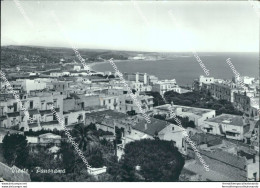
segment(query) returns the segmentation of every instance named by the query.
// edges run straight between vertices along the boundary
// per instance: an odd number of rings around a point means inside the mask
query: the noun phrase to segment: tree
[[[26,136],[19,134],[6,134],[3,140],[3,155],[8,164],[12,166],[13,165],[18,166],[16,167],[22,168],[26,166],[27,160],[29,155],[29,151],[27,143]]]
[[[88,152],[91,152],[97,148],[99,144],[99,139],[94,134],[93,130],[87,126],[84,126],[83,124],[79,124],[75,126],[72,131],[72,134],[79,146],[79,150],[80,148],[83,152],[84,151],[88,150]]]
[[[70,143],[66,142],[62,141],[64,142],[61,142],[61,146],[60,153],[62,156],[62,163],[65,170],[66,168],[66,172],[69,173],[74,172],[76,159],[75,149],[73,147]]]
[[[195,91],[187,93],[180,94],[173,91],[168,91],[164,93],[164,96],[167,102],[171,102],[172,101],[177,105],[181,105],[194,107],[201,108],[209,108],[215,110],[216,110],[216,115],[219,115],[223,113],[230,114],[238,115],[242,115],[242,112],[236,110],[231,102],[226,100],[217,100],[212,97],[205,92],[199,92]]]
[[[153,117],[157,119],[164,120],[166,119],[166,115],[155,114]]]
[[[116,125],[115,130],[116,140],[116,144],[121,144],[122,142],[121,137],[122,139],[122,134],[123,130],[118,128]]]
[[[171,141],[153,140],[145,139],[137,141],[128,143],[125,147],[125,153],[122,159],[121,163],[122,173],[121,171],[123,181],[168,181],[166,182],[177,181],[179,178],[179,176],[184,165],[184,159],[181,154]],[[139,168],[136,167],[139,166]]]
[[[95,154],[91,154],[90,158],[89,156],[88,158],[89,164],[94,168],[99,168],[104,166],[104,161],[103,156],[101,150],[97,151]]]
[[[154,107],[155,106],[164,105],[165,103],[165,102],[163,98],[160,94],[159,92],[149,91],[150,92],[145,92],[146,95],[153,96]]]
[[[109,75],[108,77],[109,79],[114,78],[116,77],[113,75]]]
[[[129,116],[133,116],[136,115],[136,114],[135,110],[130,110],[132,111],[127,111],[127,113]]]

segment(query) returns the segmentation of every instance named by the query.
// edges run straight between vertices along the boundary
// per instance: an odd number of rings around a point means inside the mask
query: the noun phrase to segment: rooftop
[[[220,123],[232,125],[238,126],[242,126],[244,125],[243,121],[243,117],[242,116],[234,115],[226,114],[222,114],[220,115],[210,119],[204,121],[211,122]]]
[[[112,110],[103,110],[105,111],[100,111],[89,113],[86,115],[89,116],[102,117],[106,116],[104,117],[110,117],[108,118],[115,119],[115,118],[118,119],[126,118],[129,116],[123,113],[117,112],[116,112]]]
[[[186,106],[176,105],[171,106],[170,104],[167,104],[163,105],[155,107],[155,109],[163,110],[165,111],[169,111],[170,109],[175,110],[178,108],[181,108],[182,110],[182,112],[191,113],[196,115],[201,116],[205,113],[207,113],[212,111],[214,110],[210,109],[199,108]]]
[[[151,117],[151,119],[150,117],[151,123],[147,123],[144,119],[137,123],[138,124],[133,125],[133,129],[134,129],[147,134],[151,136],[154,136],[156,132],[158,133],[162,130],[169,125],[169,123],[165,121],[156,119]]]
[[[46,133],[46,134],[39,135],[39,138],[43,138],[54,139],[61,139],[61,136],[50,133]]]
[[[0,133],[3,134],[8,134],[6,133],[15,134],[16,133],[23,134],[23,132],[21,131],[19,131],[11,129],[4,128],[0,127]]]

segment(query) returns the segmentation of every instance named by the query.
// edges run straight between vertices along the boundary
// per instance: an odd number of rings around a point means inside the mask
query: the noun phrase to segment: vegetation
[[[217,100],[212,97],[208,94],[206,94],[202,92],[197,92],[195,91],[187,93],[180,94],[173,91],[167,91],[169,92],[165,92],[164,96],[167,102],[170,103],[172,102],[177,105],[191,106],[194,107],[211,109],[216,110],[216,115],[219,115],[223,113],[237,115],[242,115],[243,113],[235,109],[231,102],[224,100]]]
[[[116,126],[115,128],[116,138],[116,144],[121,144],[122,143],[122,139],[121,141],[123,131],[124,131],[122,127],[121,129]]]
[[[86,166],[71,143],[64,141],[62,141],[58,151],[53,153],[49,150],[54,144],[31,146],[30,153],[27,145],[26,136],[16,134],[5,136],[3,141],[4,153],[5,158],[8,160],[8,164],[14,164],[20,168],[25,168],[29,170],[32,181],[63,182],[76,182],[80,181],[84,182],[93,181],[177,181],[184,164],[184,159],[178,151],[170,141],[151,140],[141,140],[127,144],[125,150],[125,154],[120,162],[116,157],[115,146],[112,141],[104,140],[99,140],[100,131],[97,130],[95,124],[91,124],[86,126],[79,124],[70,132],[90,165],[95,168],[106,166],[108,172],[100,176],[98,180],[89,174]],[[55,169],[63,171],[65,173],[38,173],[38,169]],[[116,127],[116,138],[114,143],[119,143],[121,139],[122,129]],[[140,166],[141,170],[136,170],[136,166]]]
[[[3,155],[8,165],[9,164],[11,166],[15,165],[16,166],[22,168],[26,166],[28,155],[29,157],[29,151],[27,143],[26,136],[18,134],[8,134],[4,137],[2,146],[3,150]]]
[[[50,133],[62,136],[63,134],[64,136],[64,131],[60,131],[56,129],[52,130],[46,130],[42,129],[43,130],[36,131],[29,130],[31,131],[25,131],[24,134],[26,136],[38,136],[42,134]]]
[[[186,128],[191,127],[191,128],[195,128],[195,126],[194,121],[189,121],[189,118],[187,117],[176,116],[176,118],[166,119],[166,116],[160,115],[154,115],[154,118],[167,121],[176,125],[178,125],[178,123],[174,120],[176,119],[180,121],[182,126],[182,127]]]
[[[96,131],[95,125],[84,126],[83,124],[79,124],[75,126],[72,131],[72,135],[75,139],[76,143],[78,143],[79,147],[82,151],[84,151],[88,150],[88,152],[90,152],[94,150],[98,147],[99,143],[98,144],[99,140],[98,137],[95,135],[93,129]]]
[[[139,141],[132,142],[126,145],[125,149],[125,153],[123,158],[121,162],[121,170],[118,171],[122,174],[122,181],[164,181],[169,182],[174,181],[178,181],[181,171],[184,165],[184,159],[178,149],[174,147],[173,143],[169,141],[155,140],[144,139]],[[138,171],[138,165],[140,169]]]
[[[136,115],[136,114],[135,110],[133,110],[125,112],[130,116],[132,116]]]
[[[94,177],[88,174],[86,165],[75,149],[72,144],[62,140],[58,153],[53,154],[46,152],[50,146],[45,147],[38,145],[37,149],[34,152],[30,154],[30,159],[31,163],[27,167],[32,170],[31,177],[32,181],[49,181],[53,182],[58,181],[58,182],[63,181],[75,182],[81,181],[85,182],[92,181],[97,181]],[[89,165],[94,168],[99,168],[105,166],[107,163],[107,158],[114,155],[114,149],[113,144],[108,141],[104,140],[99,141],[98,135],[106,133],[105,131],[97,130],[95,124],[91,124],[87,126],[80,124],[75,126],[71,133],[74,139],[78,144],[79,148],[88,162]],[[65,173],[53,174],[42,174],[36,173],[37,168],[48,169],[57,169],[64,170],[65,168]],[[103,181],[109,181],[110,175],[108,174],[103,177]]]
[[[153,96],[154,107],[155,106],[164,105],[165,103],[164,99],[162,97],[159,92],[149,91],[150,92],[145,92],[146,95]]]

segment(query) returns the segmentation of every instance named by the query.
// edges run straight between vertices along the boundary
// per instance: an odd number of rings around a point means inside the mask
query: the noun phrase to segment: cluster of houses
[[[86,75],[78,66],[71,72],[67,72],[66,75],[53,72],[48,75],[39,75],[34,79],[26,78],[10,81],[11,86],[16,90],[24,107],[28,110],[32,122],[24,114],[18,102],[8,90],[5,83],[1,83],[0,106],[0,144],[5,134],[28,131],[33,132],[43,130],[63,130],[50,108],[53,107],[68,129],[72,129],[75,125],[95,123],[97,128],[113,133],[103,137],[112,141],[116,134],[116,129],[120,129],[122,142],[118,144],[116,153],[119,159],[124,155],[124,148],[127,143],[142,139],[158,139],[172,141],[186,159],[182,175],[190,180],[221,181],[240,181],[244,180],[255,181],[259,176],[259,151],[259,116],[255,113],[257,108],[249,103],[246,97],[250,95],[259,96],[259,88],[254,80],[248,81],[246,77],[244,82],[248,84],[248,90],[244,91],[233,82],[229,83],[211,78],[202,76],[194,82],[194,90],[209,92],[213,97],[230,101],[238,108],[243,111],[245,115],[241,116],[226,114],[216,115],[215,110],[168,104],[154,107],[153,97],[145,94],[146,91],[156,91],[162,95],[167,91],[174,91],[179,93],[190,92],[179,87],[175,80],[159,80],[154,76],[143,73],[124,73],[125,82],[133,89],[137,99],[140,103],[143,111],[150,116],[151,123],[147,123],[122,82],[115,76],[110,78],[105,76],[113,73],[103,73],[101,78],[98,74]],[[194,122],[195,128],[188,127],[186,130],[191,139],[195,142],[200,154],[209,166],[210,172],[206,172],[196,156],[192,148],[185,140],[182,127],[164,120],[155,119],[153,115],[163,115],[168,119],[173,111],[179,117],[185,117]],[[42,144],[55,143],[49,151],[53,153],[58,152],[61,137],[50,133],[34,137],[27,137],[29,144]],[[96,174],[104,173],[104,167],[100,170],[92,169],[90,171]]]
[[[245,76],[239,78],[239,81],[237,77],[233,77],[232,80],[215,79],[214,77],[206,77],[201,75],[198,79],[194,80],[193,87],[195,91],[203,91],[209,94],[213,97],[220,100],[222,99],[231,102],[238,110],[243,111],[246,115],[251,116],[259,116],[259,113],[257,111],[259,108],[259,80],[251,77]]]

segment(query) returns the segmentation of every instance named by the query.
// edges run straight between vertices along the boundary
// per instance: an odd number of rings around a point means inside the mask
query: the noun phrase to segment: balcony
[[[41,117],[42,116],[44,116],[46,114],[53,114],[52,110],[50,109],[48,110],[40,110]],[[57,108],[53,109],[57,112],[59,112],[59,108]]]

